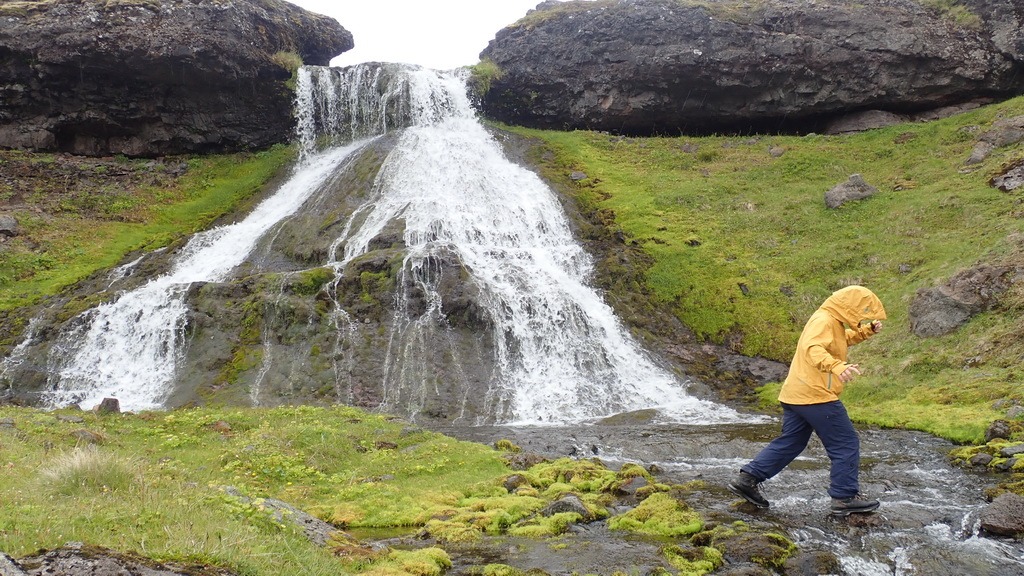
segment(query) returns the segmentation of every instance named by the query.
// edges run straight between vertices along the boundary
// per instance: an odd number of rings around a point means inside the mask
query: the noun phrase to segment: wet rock
[[[997,302],[997,297],[1007,290],[1016,279],[1015,269],[1005,266],[982,265],[959,272],[949,279],[945,284],[931,288],[922,288],[917,291],[910,305],[909,311],[911,331],[917,336],[926,337],[943,335],[957,329],[976,315],[992,308]]]
[[[655,409],[642,409],[618,414],[597,420],[596,424],[613,426],[624,425],[628,426],[632,425],[649,424],[658,416],[659,412]]]
[[[94,410],[97,414],[102,415],[116,413],[120,413],[120,409],[119,400],[115,398],[104,398],[95,408]]]
[[[1024,454],[1024,444],[1014,444],[1016,445],[1005,446],[1000,449],[1000,454],[1002,457],[1009,458],[1017,456]]]
[[[876,513],[849,514],[847,517],[836,520],[852,528],[876,528],[888,526],[889,524],[884,515]]]
[[[994,466],[997,471],[1003,472],[1007,472],[1013,469],[1016,464],[1018,460],[1017,458],[1010,458]]]
[[[994,458],[993,456],[989,454],[984,452],[980,452],[980,453],[973,455],[968,461],[971,465],[981,467],[987,467],[991,463]]]
[[[837,185],[825,193],[825,204],[830,209],[836,209],[848,202],[864,199],[870,197],[878,192],[877,188],[867,183],[860,174],[852,174],[846,182]]]
[[[592,520],[593,516],[579,497],[573,494],[567,494],[549,505],[541,511],[542,516],[550,516],[560,513],[574,513],[578,514],[586,521]]]
[[[795,550],[795,546],[783,537],[775,534],[755,532],[751,531],[716,539],[713,544],[722,551],[724,558],[731,563],[754,563],[781,567]]]
[[[625,482],[615,488],[616,494],[631,496],[636,495],[637,491],[645,487],[651,485],[643,476],[638,476],[629,479]]]
[[[989,442],[995,439],[1008,439],[1010,436],[1012,431],[1010,423],[1007,421],[1002,419],[993,421],[986,431],[985,436],[985,441]]]
[[[10,575],[0,566],[0,573],[4,576],[36,576],[51,575],[72,576],[134,575],[141,576],[231,576],[236,573],[224,568],[196,564],[162,563],[131,553],[120,552],[105,548],[77,543],[72,543],[57,549],[42,552],[29,557],[19,559],[14,572]]]
[[[1019,539],[1024,535],[1024,497],[1008,492],[999,496],[981,512],[979,520],[982,529],[992,534],[1013,537]]]
[[[795,556],[786,561],[784,573],[788,576],[818,576],[826,574],[842,574],[843,570],[839,558],[832,552],[823,550],[802,551]]]
[[[715,572],[716,575],[725,576],[773,576],[773,573],[765,568],[752,563],[742,563],[742,564],[731,566]]]
[[[513,474],[506,478],[503,483],[503,487],[510,493],[514,492],[518,488],[524,485],[528,485],[529,483],[528,479],[524,476],[519,474]]]

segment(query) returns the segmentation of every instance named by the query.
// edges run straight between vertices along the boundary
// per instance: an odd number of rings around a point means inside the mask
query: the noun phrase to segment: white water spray
[[[48,383],[51,389],[44,397],[44,403],[55,407],[75,403],[89,408],[107,397],[117,397],[123,409],[139,410],[160,408],[170,393],[177,363],[183,352],[186,317],[185,295],[191,283],[220,281],[226,278],[235,267],[243,262],[261,236],[284,218],[295,212],[303,203],[362,142],[308,158],[276,193],[264,201],[245,219],[235,224],[217,228],[194,236],[177,258],[172,271],[85,313],[72,321],[50,351]]]
[[[413,114],[419,121],[405,130],[379,172],[371,198],[357,210],[331,249],[338,269],[367,252],[370,242],[394,221],[404,222],[407,251],[402,271],[425,291],[428,311],[415,320],[404,316],[404,306],[399,305],[385,373],[384,408],[406,413],[416,411],[417,388],[428,384],[421,373],[410,369],[424,353],[423,347],[442,345],[435,341],[424,342],[428,326],[442,321],[443,296],[437,291],[441,273],[436,263],[455,254],[476,286],[493,325],[492,336],[497,369],[489,395],[490,408],[501,420],[548,424],[578,421],[641,408],[659,407],[675,419],[697,423],[741,420],[733,410],[686,395],[685,385],[646,356],[619,323],[612,311],[588,284],[593,262],[572,236],[568,222],[554,193],[533,173],[508,160],[499,145],[476,118],[465,92],[465,81],[456,75],[413,69],[419,81],[409,83],[411,91],[424,90],[410,102],[442,101],[445,107],[422,107],[442,112]],[[321,68],[315,74],[330,75],[335,72]],[[348,73],[360,79],[367,74]]]

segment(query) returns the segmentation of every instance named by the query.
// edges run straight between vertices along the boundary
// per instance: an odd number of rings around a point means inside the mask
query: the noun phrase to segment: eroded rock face
[[[482,100],[486,115],[505,122],[545,128],[586,128],[628,133],[789,132],[820,131],[830,119],[861,109],[900,113],[928,110],[987,96],[1008,96],[1024,93],[1024,7],[1018,1],[969,0],[963,21],[910,0],[871,0],[863,2],[780,0],[753,3],[664,0],[576,0],[564,3],[544,2],[520,21],[500,31],[480,56],[497,64],[502,71]]]
[[[287,54],[298,54],[306,64],[326,65],[332,57],[353,47],[352,35],[333,19],[309,12],[281,0],[226,0],[198,2],[189,0],[136,0],[121,2],[50,0],[0,4],[0,147],[101,156],[120,154],[139,156],[230,151],[262,148],[288,139],[292,131],[292,91],[285,85],[291,76]]]
[[[1006,291],[1011,285],[1019,281],[1019,271],[1013,267],[1006,266],[980,265],[957,273],[944,284],[935,287],[919,289],[912,300],[909,310],[911,331],[917,336],[926,337],[943,335],[957,329],[977,314],[990,309],[994,306],[999,295]]]

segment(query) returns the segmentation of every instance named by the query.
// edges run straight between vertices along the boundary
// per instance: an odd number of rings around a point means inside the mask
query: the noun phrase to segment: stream
[[[463,440],[492,443],[505,437],[525,450],[549,457],[597,457],[614,469],[628,462],[657,466],[661,483],[681,483],[696,479],[706,481],[708,489],[696,492],[687,503],[707,517],[774,524],[786,531],[802,550],[828,550],[837,555],[847,576],[1024,576],[1024,543],[978,534],[978,515],[986,504],[982,490],[998,481],[990,475],[972,473],[950,465],[945,456],[954,445],[921,432],[873,429],[859,430],[862,445],[861,490],[882,502],[878,513],[835,520],[828,512],[828,457],[815,436],[807,450],[782,473],[761,485],[772,507],[761,511],[741,501],[724,487],[738,469],[779,432],[778,423],[761,424],[691,425],[668,424],[636,425],[589,425],[565,427],[454,427],[437,430]],[[571,545],[558,551],[549,546],[505,545],[503,562],[524,570],[537,567],[551,574],[590,573],[607,575],[619,569],[628,574],[645,572],[645,567],[657,566],[657,544],[611,534],[597,521],[570,536]]]

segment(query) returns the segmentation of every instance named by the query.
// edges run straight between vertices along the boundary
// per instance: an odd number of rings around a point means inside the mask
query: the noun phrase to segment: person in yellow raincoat
[[[843,516],[853,513],[871,512],[879,507],[879,501],[861,496],[859,489],[859,438],[839,397],[847,383],[861,373],[859,365],[848,363],[848,348],[880,332],[886,315],[882,302],[872,291],[862,286],[854,285],[837,290],[813,313],[801,333],[788,375],[780,391],[779,400],[783,408],[782,433],[773,440],[751,461],[742,467],[737,477],[729,483],[730,490],[757,506],[767,508],[770,504],[761,492],[759,484],[779,473],[806,448],[812,431],[819,436],[831,461],[829,494],[832,498],[831,509],[833,514]]]

